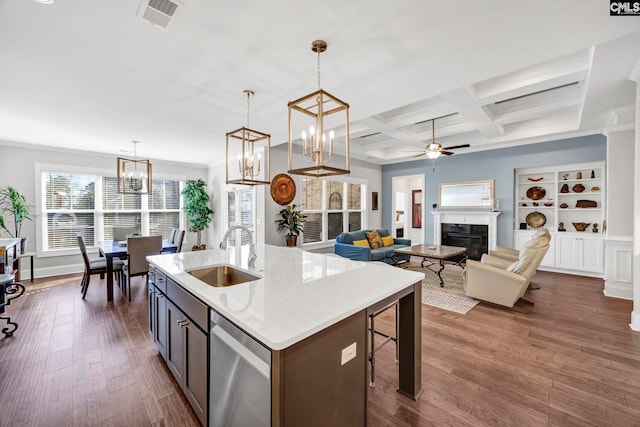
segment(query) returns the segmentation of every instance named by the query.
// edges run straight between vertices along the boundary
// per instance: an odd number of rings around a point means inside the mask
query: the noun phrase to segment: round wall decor
[[[296,188],[295,183],[289,175],[285,174],[277,174],[273,179],[270,186],[270,193],[273,200],[280,205],[286,205],[290,203],[294,198],[296,193]]]

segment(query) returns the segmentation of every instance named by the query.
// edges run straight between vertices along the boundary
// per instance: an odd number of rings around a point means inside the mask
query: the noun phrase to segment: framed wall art
[[[422,208],[421,210],[422,202],[422,190],[412,190],[412,228],[422,228]]]

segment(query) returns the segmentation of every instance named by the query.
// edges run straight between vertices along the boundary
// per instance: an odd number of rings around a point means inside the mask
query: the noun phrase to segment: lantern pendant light
[[[349,145],[349,104],[335,97],[322,89],[320,83],[320,54],[327,50],[327,43],[322,40],[314,40],[312,44],[312,51],[317,54],[317,68],[318,90],[288,103],[288,173],[316,177],[346,174],[350,174]],[[344,167],[337,167],[329,164],[332,160],[337,164],[336,149],[342,147],[344,154],[345,162]],[[296,140],[301,147],[296,158],[300,158],[301,165],[294,167],[294,135],[301,135]],[[302,162],[312,163],[307,166]]]
[[[226,134],[226,171],[225,180],[226,184],[260,185],[270,184],[270,134],[257,131],[250,128],[250,98],[254,95],[253,91],[247,89],[243,91],[247,97],[247,124],[241,128]],[[259,179],[264,165],[260,162],[263,154],[265,158],[265,174],[264,179]],[[231,152],[240,153],[233,160]],[[234,164],[237,160],[237,172]]]
[[[119,157],[117,159],[117,192],[123,194],[150,194],[152,186],[152,168],[149,160],[137,159],[137,145],[140,141],[131,141],[134,145],[134,159],[130,159]]]

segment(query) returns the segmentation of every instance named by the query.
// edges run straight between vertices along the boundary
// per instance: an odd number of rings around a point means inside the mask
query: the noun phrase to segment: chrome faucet
[[[249,254],[248,263],[249,268],[255,269],[255,263],[257,258],[253,236],[251,230],[247,227],[243,225],[234,225],[229,228],[225,234],[219,246],[221,250],[222,249],[226,251],[228,238],[232,232],[238,229],[243,230],[247,232],[249,238],[250,250]]]

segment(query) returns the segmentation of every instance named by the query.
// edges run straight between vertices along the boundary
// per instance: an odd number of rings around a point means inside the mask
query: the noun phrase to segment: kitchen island
[[[248,269],[246,247],[162,255],[148,257],[151,267],[149,292],[151,333],[171,370],[204,424],[217,425],[231,424],[241,425],[246,412],[255,411],[262,403],[251,404],[243,408],[242,401],[264,402],[265,398],[256,395],[262,387],[267,387],[267,404],[254,419],[266,420],[266,425],[366,425],[367,316],[395,301],[399,301],[399,392],[416,400],[421,392],[421,284],[424,274],[395,268],[379,263],[364,263],[330,255],[313,253],[294,248],[258,245],[255,269]],[[255,280],[226,287],[212,287],[189,273],[221,265],[230,265],[255,276]],[[178,343],[193,350],[177,354]],[[261,377],[267,378],[267,386],[257,385]],[[187,369],[189,361],[201,369]],[[245,361],[252,370],[239,369]],[[227,347],[238,350],[232,353]]]

